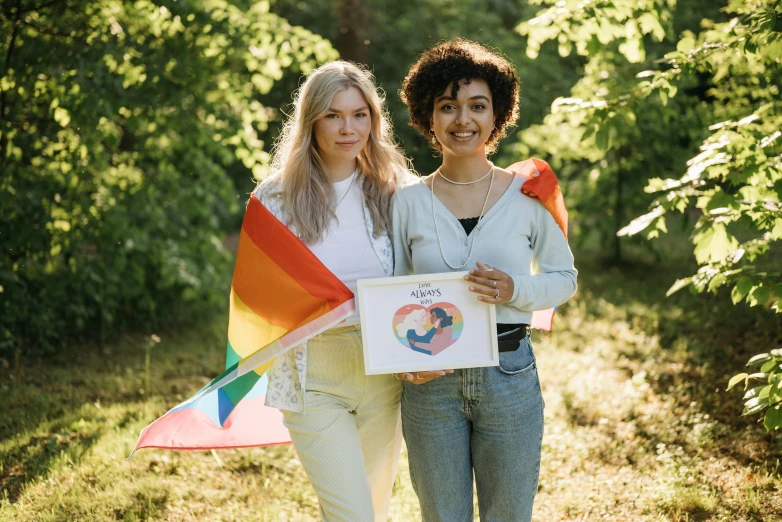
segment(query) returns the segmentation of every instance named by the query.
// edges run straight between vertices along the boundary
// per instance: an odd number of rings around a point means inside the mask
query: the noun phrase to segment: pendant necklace
[[[337,219],[339,218],[339,214],[338,210],[337,210],[339,206],[348,194],[350,191],[357,176],[357,170],[351,175],[353,176],[347,190],[334,207],[334,214]]]
[[[494,178],[494,165],[492,164],[490,171],[477,181],[462,183],[446,180],[456,184],[473,184],[491,174],[490,183],[482,209],[475,228],[471,244],[466,261],[462,264],[457,266],[452,265],[446,258],[443,249],[436,216],[435,207],[435,200],[434,187],[437,173],[445,179],[446,179],[438,169],[432,177],[431,196],[432,212],[436,235],[442,259],[451,270],[458,270],[465,267],[470,261],[480,230],[480,223],[484,215],[493,184]]]

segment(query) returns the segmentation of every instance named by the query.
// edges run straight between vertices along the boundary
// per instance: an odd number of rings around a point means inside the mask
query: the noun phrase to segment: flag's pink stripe
[[[549,309],[547,310],[537,311],[533,312],[532,318],[532,322],[531,326],[534,328],[550,332],[552,331],[554,314],[555,314],[555,309]]]
[[[237,425],[229,432],[238,410],[244,411],[246,402],[257,404],[257,399],[244,399],[239,403],[222,428],[216,427],[209,417],[196,408],[187,408],[167,413],[142,430],[135,450],[148,447],[167,449],[204,449],[229,447],[250,447],[284,443],[289,441],[269,442],[265,430],[269,428],[272,440],[278,438],[276,426],[281,425],[281,419],[263,426],[264,430],[246,433]],[[290,333],[253,355],[240,362],[231,380],[221,381],[189,399],[184,404],[210,393],[216,393],[217,389],[266,362],[284,353],[293,347],[337,324],[352,314],[355,309],[355,301],[351,299],[333,310]],[[233,430],[237,430],[238,437],[242,439],[242,443],[237,445],[232,442],[226,444],[216,443],[210,447],[208,442],[192,447],[188,441],[194,436],[190,432],[202,430],[208,434],[210,426],[219,431],[226,437],[234,438]],[[275,408],[266,408],[262,403],[255,408],[261,407],[281,414]],[[269,348],[274,353],[266,353]]]
[[[282,413],[278,410],[264,405],[264,396],[241,400],[222,427],[215,425],[207,415],[197,408],[188,408],[176,411],[161,418],[143,430],[135,449],[152,448],[183,450],[194,450],[218,448],[235,448],[263,446],[290,443],[291,439],[288,430],[283,426]]]

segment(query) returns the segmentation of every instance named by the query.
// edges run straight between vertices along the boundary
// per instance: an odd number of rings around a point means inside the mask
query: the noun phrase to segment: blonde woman
[[[409,336],[411,332],[419,336],[423,336],[427,334],[427,332],[424,327],[427,323],[426,311],[423,309],[415,309],[408,314],[400,324],[396,326],[398,337],[404,337]]]
[[[348,62],[338,61],[321,66],[308,77],[295,96],[293,116],[288,120],[273,155],[272,175],[261,183],[256,191],[260,201],[312,250],[322,263],[355,293],[357,279],[393,275],[393,253],[388,231],[389,203],[397,184],[408,179],[407,161],[393,141],[387,115],[370,73]],[[281,409],[295,449],[319,499],[321,517],[327,521],[386,521],[401,441],[399,410],[401,383],[390,375],[365,376],[358,312],[352,317],[278,359],[270,370],[266,404]]]

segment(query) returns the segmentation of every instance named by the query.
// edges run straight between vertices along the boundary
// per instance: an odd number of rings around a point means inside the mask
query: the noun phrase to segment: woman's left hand
[[[481,262],[477,262],[477,269],[471,269],[469,275],[464,276],[464,279],[475,284],[468,289],[472,292],[479,294],[478,299],[489,304],[504,304],[510,301],[514,291],[514,283],[511,277],[506,273]]]
[[[395,373],[394,375],[397,379],[407,381],[417,385],[424,384],[430,381],[454,372],[454,370],[450,369],[448,370],[422,371],[418,372],[411,372]]]

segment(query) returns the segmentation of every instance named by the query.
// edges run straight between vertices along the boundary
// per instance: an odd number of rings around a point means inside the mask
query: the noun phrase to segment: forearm
[[[530,311],[543,310],[558,306],[567,301],[575,292],[577,288],[577,270],[573,269],[529,275],[510,275],[514,283],[514,293],[508,305],[523,311]]]
[[[574,266],[574,259],[564,236],[553,218],[546,209],[541,209],[531,241],[532,253],[531,274],[511,274],[514,284],[513,295],[508,305],[523,311],[545,310],[565,303],[577,290],[577,271]]]

